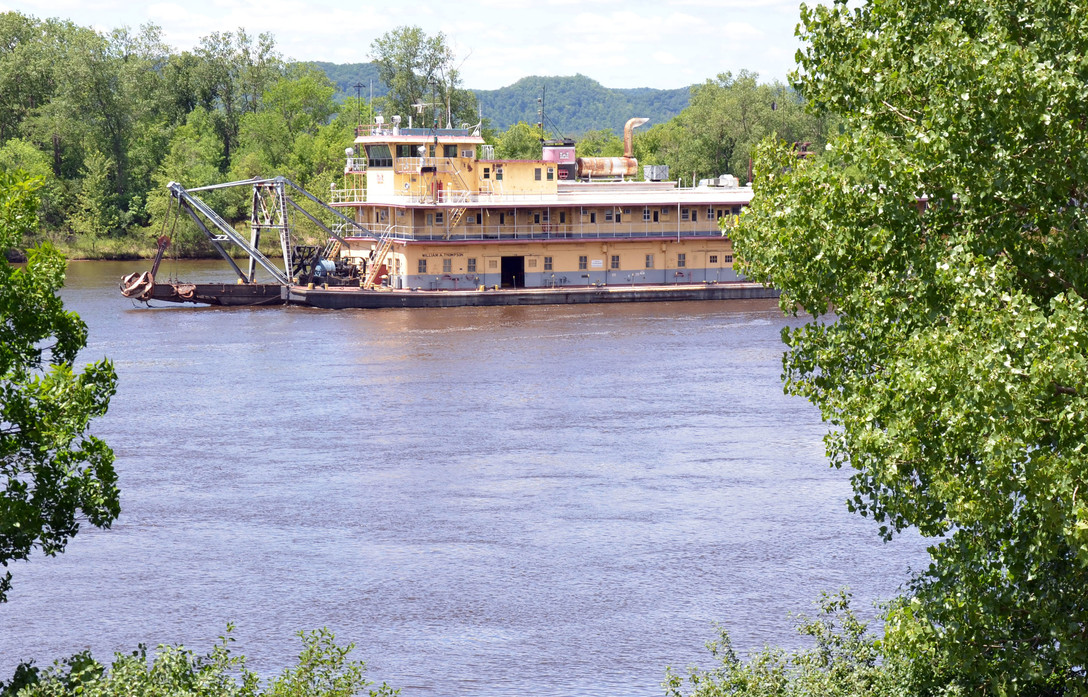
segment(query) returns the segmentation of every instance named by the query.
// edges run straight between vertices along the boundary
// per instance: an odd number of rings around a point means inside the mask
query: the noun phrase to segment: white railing
[[[402,225],[385,225],[378,223],[369,225],[362,223],[363,227],[371,230],[371,234],[366,236],[376,238],[380,236],[388,236],[394,239],[402,240],[414,238],[410,228]],[[353,230],[349,228],[346,236],[351,237],[365,236],[356,229]]]
[[[329,204],[341,204],[364,203],[367,201],[366,190],[362,188],[353,188],[349,189],[330,189]]]
[[[457,204],[470,203],[479,200],[477,195],[473,192],[465,190],[446,189],[439,192],[439,203],[448,204]]]
[[[402,225],[392,226],[390,233],[395,239],[408,240],[507,240],[592,239],[669,238],[710,237],[717,238],[723,234],[712,224],[701,226],[697,229],[685,229],[680,231],[660,228],[649,229],[636,223],[619,225],[539,224],[478,225],[465,219],[454,228],[413,229]]]
[[[345,172],[365,172],[367,168],[367,162],[366,158],[360,157],[351,157],[346,159]]]

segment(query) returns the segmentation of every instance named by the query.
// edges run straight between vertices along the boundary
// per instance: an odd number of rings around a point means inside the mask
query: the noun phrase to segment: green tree
[[[911,694],[905,676],[905,666],[882,655],[880,641],[868,632],[866,624],[860,621],[850,608],[850,595],[845,590],[833,595],[824,594],[819,601],[820,614],[813,618],[800,616],[797,630],[812,641],[811,648],[790,653],[774,648],[766,648],[753,654],[743,661],[737,656],[728,633],[720,628],[718,638],[706,645],[717,665],[708,670],[690,667],[685,677],[667,668],[665,684],[666,697],[858,697],[905,697]]]
[[[524,122],[518,122],[499,135],[496,147],[496,157],[500,159],[526,159],[539,160],[542,156],[542,145],[543,131],[538,127],[530,125]]]
[[[615,157],[623,155],[623,140],[609,129],[587,131],[576,143],[576,153],[578,157]]]
[[[47,155],[27,140],[20,138],[12,138],[0,145],[0,169],[11,172],[21,171],[33,178],[41,179],[42,185],[37,191],[40,203],[39,214],[42,226],[51,230],[58,230],[64,223],[64,212],[68,205],[69,194],[65,185],[54,175]],[[24,240],[24,244],[30,245],[32,240]]]
[[[28,559],[35,547],[52,556],[63,551],[69,539],[77,533],[82,519],[97,527],[108,528],[120,511],[112,451],[101,440],[86,434],[90,419],[104,414],[117,383],[110,361],[102,360],[87,366],[81,373],[73,370],[73,361],[86,344],[87,328],[75,313],[65,311],[57,293],[64,281],[65,260],[47,244],[31,249],[26,267],[12,266],[5,257],[36,224],[36,188],[39,182],[0,170],[0,484],[0,564],[6,567],[13,561]],[[0,581],[0,602],[5,600],[13,578],[9,570]]]
[[[807,142],[818,149],[826,139],[828,115],[806,114],[801,96],[781,83],[759,84],[755,73],[742,71],[736,75],[725,73],[692,88],[690,105],[670,121],[636,133],[636,143],[642,142],[636,152],[644,161],[670,165],[673,176],[689,180],[731,173],[743,181],[748,181],[749,162],[756,144],[766,137],[773,136],[788,142]]]
[[[161,229],[172,236],[172,253],[186,256],[209,251],[206,238],[187,215],[179,214],[176,202],[168,195],[167,186],[170,182],[177,182],[188,188],[220,183],[223,176],[221,172],[223,158],[222,145],[211,116],[203,107],[197,107],[189,114],[185,123],[173,132],[169,152],[163,159],[156,174],[148,205],[152,220],[158,224],[151,227],[157,237]],[[227,203],[242,204],[229,198],[230,191],[207,191],[202,196],[207,203],[217,210],[227,210]]]
[[[113,162],[100,152],[94,150],[89,153],[85,161],[85,171],[78,200],[69,220],[72,231],[90,242],[92,252],[98,240],[118,232],[125,225],[121,213],[114,202],[115,198],[110,180],[114,169]]]
[[[395,114],[403,116],[413,115],[417,124],[430,126],[436,123],[443,128],[449,122],[456,127],[463,123],[477,122],[476,101],[473,93],[462,88],[459,70],[454,64],[456,57],[442,32],[430,37],[417,26],[401,26],[374,40],[370,48],[380,79],[388,87],[388,94],[380,99],[382,108],[387,112],[387,118]]]
[[[282,75],[282,60],[275,50],[275,42],[270,34],[262,33],[255,42],[243,29],[236,32],[216,32],[203,38],[196,52],[198,62],[194,67],[193,82],[201,105],[212,115],[222,142],[225,159],[229,163],[239,142],[242,117],[257,111],[264,93]]]
[[[287,69],[286,74],[270,86],[263,98],[264,108],[277,114],[285,123],[288,135],[293,138],[303,134],[315,135],[318,129],[329,121],[336,108],[333,98],[335,87],[321,71],[307,64],[291,64]]]
[[[875,0],[856,10],[843,3],[802,9],[800,67],[795,86],[821,112],[841,117],[844,130],[818,159],[801,161],[781,142],[760,151],[755,199],[733,235],[745,274],[781,288],[783,309],[812,313],[812,322],[784,334],[786,388],[815,402],[834,429],[825,440],[833,464],[854,468],[852,509],[877,520],[886,539],[911,526],[933,539],[930,567],[916,576],[888,619],[886,649],[909,656],[919,692],[955,689],[974,694],[1082,694],[1087,691],[1088,619],[1088,410],[1088,135],[1084,115],[1088,65],[1088,14],[1073,0]]]
[[[384,685],[368,689],[373,683],[365,679],[365,663],[348,657],[355,645],[340,646],[327,629],[298,633],[304,645],[296,664],[287,668],[263,690],[255,673],[246,668],[244,656],[231,653],[231,628],[228,624],[228,631],[207,655],[197,655],[180,645],[160,645],[150,660],[144,646],[129,654],[116,654],[109,668],[99,663],[87,652],[79,653],[43,671],[24,663],[6,686],[0,683],[0,695],[16,697],[125,697],[135,694],[152,697],[353,697],[367,690],[368,697],[393,697],[399,692]]]

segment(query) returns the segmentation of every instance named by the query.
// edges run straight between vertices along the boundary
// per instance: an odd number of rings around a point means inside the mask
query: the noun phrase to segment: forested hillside
[[[485,115],[498,129],[505,129],[519,121],[537,122],[538,101],[543,89],[546,122],[545,129],[552,136],[556,130],[562,135],[576,136],[592,130],[610,129],[619,134],[628,118],[637,116],[649,118],[651,123],[663,123],[679,114],[689,103],[690,87],[667,90],[645,88],[629,89],[610,89],[583,75],[564,77],[525,77],[509,86],[496,90],[474,90]]]
[[[575,137],[593,130],[609,129],[618,134],[627,120],[634,116],[648,117],[651,124],[663,123],[678,115],[690,102],[690,87],[665,90],[648,88],[614,89],[605,87],[596,81],[583,75],[569,76],[527,76],[510,85],[496,90],[473,90],[484,117],[496,130],[505,130],[520,121],[538,123],[538,98],[544,93],[547,123],[545,130],[550,137],[559,134]],[[339,98],[360,96],[365,99],[372,93],[375,98],[385,96],[388,90],[378,77],[378,69],[374,63],[338,64],[314,61],[314,66],[322,70],[337,87]]]

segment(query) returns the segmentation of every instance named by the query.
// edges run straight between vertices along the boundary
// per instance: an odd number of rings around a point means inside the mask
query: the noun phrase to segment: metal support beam
[[[181,202],[185,203],[190,214],[222,256],[227,259],[241,278],[247,280],[245,274],[241,271],[222,247],[218,240],[194,213],[198,212],[220,231],[222,232],[226,239],[247,253],[251,259],[263,267],[282,285],[290,285],[289,273],[278,268],[262,253],[248,242],[209,206],[200,199],[192,195],[176,182],[172,182],[167,186],[170,193]]]

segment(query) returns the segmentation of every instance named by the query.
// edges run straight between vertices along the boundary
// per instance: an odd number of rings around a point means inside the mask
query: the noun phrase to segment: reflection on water
[[[230,309],[139,306],[116,293],[116,279],[143,263],[72,264],[64,300],[90,324],[87,360],[109,355],[120,376],[119,392],[95,431],[116,449],[124,513],[111,531],[84,530],[62,556],[14,566],[14,591],[0,611],[0,677],[23,658],[43,663],[90,647],[100,659],[140,643],[179,642],[204,651],[232,620],[240,649],[258,673],[274,674],[298,652],[294,631],[325,626],[357,645],[374,679],[387,681],[406,695],[659,695],[665,665],[709,664],[703,647],[717,621],[729,627],[739,648],[799,643],[787,613],[808,611],[820,591],[851,585],[862,609],[893,592],[925,555],[917,538],[883,546],[870,522],[847,514],[848,473],[827,469],[821,441],[825,428],[810,404],[782,393],[780,329],[787,324],[772,301],[325,312],[301,308]],[[191,281],[231,280],[220,264],[164,262],[163,271]]]

